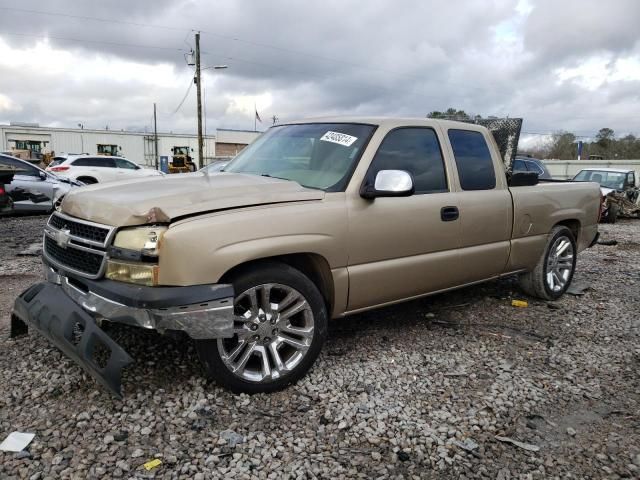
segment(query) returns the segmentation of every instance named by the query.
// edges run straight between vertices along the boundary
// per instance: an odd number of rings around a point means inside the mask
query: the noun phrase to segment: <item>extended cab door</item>
[[[490,278],[503,273],[509,257],[513,210],[511,195],[507,187],[503,164],[494,142],[487,131],[470,125],[468,128],[450,128],[446,129],[450,151],[455,163],[459,189],[458,200],[461,228],[460,251],[460,259],[464,267],[461,283],[468,283]]]
[[[462,268],[458,256],[461,227],[455,213],[458,203],[457,194],[451,190],[451,172],[444,160],[439,135],[433,127],[403,127],[390,130],[382,141],[368,168],[365,178],[373,179],[380,170],[405,170],[413,175],[415,192],[412,196],[368,199],[359,198],[356,194],[348,195],[349,230],[348,234],[349,276],[349,291],[348,310],[352,311],[420,295],[453,286],[459,283]]]

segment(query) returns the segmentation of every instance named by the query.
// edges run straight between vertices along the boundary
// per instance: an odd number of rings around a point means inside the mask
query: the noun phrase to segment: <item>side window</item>
[[[410,172],[414,178],[415,194],[444,192],[449,191],[439,142],[435,131],[430,128],[407,127],[394,130],[387,134],[376,153],[369,171],[375,176],[380,170],[404,170]]]
[[[630,185],[635,187],[635,175],[633,172],[628,174],[628,182]]]
[[[126,160],[122,159],[115,159],[115,163],[117,168],[136,170],[137,168],[134,164]]]
[[[495,170],[489,149],[482,133],[475,131],[450,129],[448,134],[454,154],[460,180],[461,186],[463,190],[486,190],[495,189],[496,183]]]
[[[533,162],[526,162],[527,164],[528,170],[539,174],[540,175],[544,173],[544,172],[541,167],[537,164]]]
[[[114,160],[110,158],[100,157],[90,158],[91,166],[97,167],[108,168],[115,168],[115,164]]]
[[[515,172],[526,172],[527,170],[526,166],[524,161],[517,159],[515,159],[513,165],[513,169],[511,169]]]
[[[74,166],[85,167],[94,166],[93,161],[92,163],[91,159],[85,158],[82,158],[75,160],[70,164]]]
[[[18,175],[35,177],[39,177],[39,170],[32,166],[22,162],[11,159],[12,158],[0,157],[0,164],[4,164],[19,170],[16,174]]]

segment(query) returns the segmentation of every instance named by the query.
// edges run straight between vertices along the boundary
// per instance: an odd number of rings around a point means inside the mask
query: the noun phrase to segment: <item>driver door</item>
[[[458,195],[453,189],[451,175],[444,161],[438,132],[431,128],[421,127],[402,127],[388,132],[374,157],[367,173],[367,178],[374,179],[379,170],[405,170],[413,176],[415,194],[405,197],[377,197],[373,201],[353,196],[348,202],[349,225],[348,249],[349,253],[349,291],[348,310],[353,311],[417,296],[455,286],[462,276],[458,253],[461,226],[457,215]]]

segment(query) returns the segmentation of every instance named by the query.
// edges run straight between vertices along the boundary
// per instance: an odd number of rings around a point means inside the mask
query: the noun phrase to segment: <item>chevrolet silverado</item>
[[[25,334],[30,324],[114,393],[121,396],[121,370],[133,360],[102,328],[106,322],[122,323],[163,332],[182,331],[192,338],[205,368],[218,384],[237,392],[271,392],[302,378],[317,358],[327,336],[328,320],[509,275],[518,275],[523,291],[546,301],[560,298],[572,281],[578,253],[596,242],[600,202],[599,185],[592,183],[559,182],[538,184],[536,173],[510,173],[491,133],[480,125],[432,119],[330,118],[296,122],[272,127],[220,171],[122,181],[116,185],[94,185],[70,192],[45,225],[43,259],[46,280],[24,291],[15,301],[11,335]]]

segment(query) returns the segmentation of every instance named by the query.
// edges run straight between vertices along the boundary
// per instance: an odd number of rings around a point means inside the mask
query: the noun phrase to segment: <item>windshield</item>
[[[218,161],[212,163],[208,165],[202,169],[200,170],[205,170],[209,173],[213,173],[222,171],[228,164],[230,162],[226,161]]]
[[[590,170],[583,170],[574,177],[573,181],[589,181],[598,183],[603,187],[618,190],[622,190],[624,187],[624,183],[627,173]]]
[[[364,147],[374,130],[374,126],[361,124],[343,124],[315,123],[277,126],[273,127],[242,151],[223,171],[227,172],[255,174],[295,181],[303,186],[328,191],[339,191],[344,189]]]

